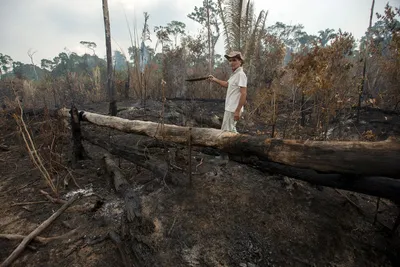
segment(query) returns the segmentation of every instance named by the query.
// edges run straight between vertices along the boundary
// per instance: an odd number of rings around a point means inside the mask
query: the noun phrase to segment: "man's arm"
[[[209,80],[214,82],[218,84],[223,87],[227,88],[228,87],[228,83],[227,81],[223,81],[218,79],[211,75],[209,75]]]
[[[240,119],[240,112],[242,108],[246,102],[247,92],[247,87],[240,87],[240,97],[239,102],[234,114],[234,120],[237,121]]]

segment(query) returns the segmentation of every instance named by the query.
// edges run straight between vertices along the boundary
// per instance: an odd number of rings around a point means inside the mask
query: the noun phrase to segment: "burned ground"
[[[46,237],[59,236],[77,228],[77,233],[66,238],[42,244],[34,240],[12,266],[123,266],[129,264],[133,266],[377,266],[400,266],[400,241],[398,233],[393,236],[388,235],[397,215],[396,205],[386,200],[381,200],[377,223],[373,224],[377,199],[366,195],[319,187],[276,174],[260,172],[250,166],[227,160],[216,151],[193,148],[192,157],[192,182],[190,183],[188,172],[188,148],[183,146],[149,147],[148,154],[169,162],[170,172],[168,177],[157,177],[151,172],[121,158],[113,157],[140,198],[142,216],[130,222],[126,220],[123,199],[112,189],[102,161],[105,151],[87,142],[83,144],[91,158],[80,161],[75,168],[71,167],[70,135],[68,129],[57,128],[57,137],[53,143],[50,132],[55,129],[38,122],[39,118],[28,119],[39,151],[46,157],[48,147],[57,146],[52,157],[52,173],[59,186],[61,199],[67,199],[76,192],[83,192],[83,197],[67,210],[39,236]],[[7,149],[0,150],[0,206],[0,234],[16,234],[27,235],[61,206],[46,199],[40,190],[51,192],[31,162],[13,120],[2,118],[1,144]],[[221,117],[221,103],[197,103],[169,101],[165,109],[164,123],[202,127],[217,127]],[[355,133],[372,129],[379,140],[399,133],[399,116],[384,114],[377,111],[363,112],[363,122],[357,130],[348,130],[347,138],[354,138]],[[162,102],[148,102],[146,113],[140,105],[126,102],[120,104],[119,116],[132,119],[160,121]],[[99,127],[82,125],[89,130],[122,143],[127,146],[133,145],[131,135]],[[19,242],[0,238],[0,261],[4,261]],[[254,134],[267,128],[260,121],[240,125],[239,130]],[[107,104],[103,103],[79,108],[95,112],[107,114]],[[110,239],[110,233],[115,233],[121,237],[122,251],[128,258],[124,261],[116,244]]]

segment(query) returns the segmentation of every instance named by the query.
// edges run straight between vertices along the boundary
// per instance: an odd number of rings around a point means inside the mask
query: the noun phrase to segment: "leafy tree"
[[[115,70],[119,71],[126,70],[127,66],[126,63],[126,59],[124,55],[119,51],[115,50],[114,53]]]
[[[128,53],[131,61],[132,60],[134,63],[134,67],[135,65],[135,55],[140,55],[140,48],[139,48],[135,46],[133,47],[129,47],[128,49]],[[146,49],[149,54],[150,60],[154,59],[155,55],[155,50],[149,46],[147,44]]]
[[[189,18],[197,22],[203,26],[208,31],[210,36],[209,40],[210,44],[211,56],[212,61],[214,61],[215,47],[219,39],[220,35],[220,21],[219,17],[220,15],[220,11],[217,5],[218,4],[211,0],[203,0],[203,6],[199,7],[195,6],[194,11],[188,15]],[[195,46],[193,46],[193,37],[192,40],[188,39],[188,40],[192,46],[190,49],[192,51]],[[196,43],[200,43],[200,42],[201,35],[196,41],[199,41]],[[197,59],[201,56],[195,52],[197,55]],[[214,65],[213,63],[210,64]],[[204,45],[206,44],[201,44]]]
[[[307,34],[307,33],[303,31],[304,27],[302,24],[292,25],[287,25],[281,22],[276,22],[275,24],[267,28],[267,33],[271,34],[281,40],[287,46],[295,50],[296,50],[312,41],[314,39]]]
[[[12,64],[13,68],[13,72],[16,77],[20,79],[22,79],[24,74],[23,67],[24,64],[23,63],[18,61],[14,61]]]
[[[227,2],[224,6],[222,0],[218,0],[218,5],[220,13],[222,23],[223,23],[226,39],[225,40],[225,51],[235,50],[244,51],[247,43],[253,30],[254,18],[254,6],[252,2],[248,0],[244,1],[232,0],[227,1]]]
[[[155,34],[156,32],[157,41],[156,46],[156,50],[160,42],[162,51],[164,51],[167,45],[168,46],[172,42],[169,36],[169,32],[170,33],[168,28],[164,26],[155,26],[154,29]]]
[[[320,43],[307,53],[298,53],[288,65],[289,69],[294,70],[293,77],[293,81],[296,86],[301,89],[302,94],[314,98],[315,105],[319,105],[315,109],[317,114],[315,124],[316,130],[320,129],[323,124],[326,138],[327,128],[330,120],[336,111],[344,107],[343,105],[348,105],[347,108],[351,107],[352,103],[345,100],[348,99],[356,99],[356,92],[352,90],[355,86],[350,70],[352,66],[351,55],[355,42],[354,37],[348,33],[339,31],[336,36],[329,45],[324,46]]]
[[[324,47],[328,44],[328,42],[335,38],[338,35],[335,32],[335,30],[327,28],[327,29],[319,31],[318,34],[319,34],[318,39],[321,45]]]
[[[95,48],[97,48],[97,44],[95,42],[87,41],[80,41],[80,44],[84,45],[86,48],[90,49],[93,53],[94,56],[95,54]]]
[[[176,49],[177,45],[177,39],[179,35],[185,35],[185,30],[186,26],[183,22],[175,21],[171,21],[171,22],[167,24],[167,29],[168,33],[173,35],[174,37],[174,46]]]
[[[56,64],[56,63],[50,60],[46,59],[42,59],[41,62],[41,68],[45,69],[49,71],[51,71],[55,68]]]
[[[11,69],[13,60],[12,59],[10,56],[0,53],[0,78],[1,76],[1,75],[6,73]]]

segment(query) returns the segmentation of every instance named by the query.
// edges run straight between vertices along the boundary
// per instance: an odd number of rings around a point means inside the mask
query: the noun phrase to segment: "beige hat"
[[[244,58],[241,52],[237,51],[233,51],[231,52],[228,54],[227,54],[223,56],[227,59],[231,58],[235,58],[235,57],[240,59],[240,60],[244,61]]]

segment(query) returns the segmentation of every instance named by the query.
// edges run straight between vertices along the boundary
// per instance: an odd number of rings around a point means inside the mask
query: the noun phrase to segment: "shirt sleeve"
[[[242,72],[243,73],[239,73],[238,86],[241,87],[247,87],[247,78],[246,74]]]

